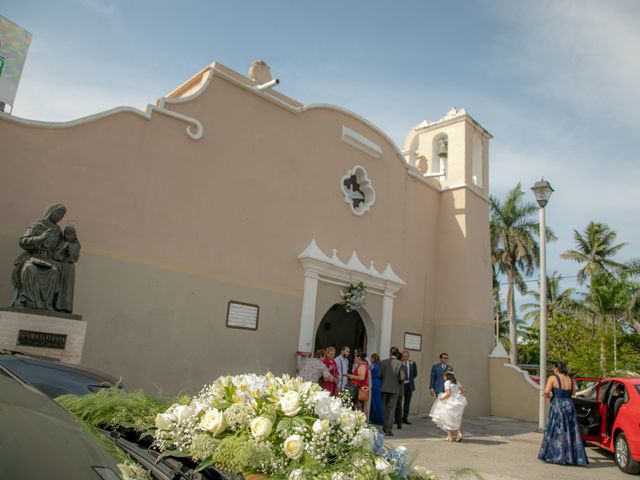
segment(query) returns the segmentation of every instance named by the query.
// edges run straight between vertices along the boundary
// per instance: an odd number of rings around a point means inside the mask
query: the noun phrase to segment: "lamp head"
[[[536,182],[531,188],[533,191],[536,198],[537,202],[541,208],[544,208],[547,204],[552,193],[554,191],[549,182],[544,180],[544,178],[540,179],[542,180]]]

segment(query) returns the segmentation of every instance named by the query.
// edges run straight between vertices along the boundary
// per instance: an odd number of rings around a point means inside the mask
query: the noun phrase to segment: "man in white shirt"
[[[338,370],[339,381],[338,384],[338,390],[342,390],[345,389],[349,381],[346,375],[349,373],[349,362],[350,348],[347,346],[343,346],[341,352],[341,353],[335,360]]]

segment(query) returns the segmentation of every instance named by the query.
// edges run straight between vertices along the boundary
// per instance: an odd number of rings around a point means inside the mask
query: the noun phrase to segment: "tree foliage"
[[[561,289],[562,276],[554,271],[547,279],[547,363],[562,360],[569,364],[574,376],[601,377],[619,371],[640,371],[640,258],[621,261],[615,258],[627,243],[617,241],[617,232],[605,224],[591,221],[583,231],[574,230],[574,248],[563,253],[561,257],[578,263],[577,282],[586,289],[579,292],[572,288]],[[532,275],[538,264],[537,224],[533,216],[537,209],[535,204],[524,201],[524,194],[519,183],[502,201],[492,197],[490,227],[493,270],[494,306],[494,322],[498,321],[501,340],[509,348],[512,363],[539,364],[539,348],[540,290],[527,290],[527,277]],[[532,301],[520,305],[522,319],[516,317],[514,295],[516,290],[532,297]],[[502,302],[499,278],[501,274],[507,277],[505,309]],[[509,342],[502,340],[502,333],[509,324]],[[555,239],[554,234],[548,230],[548,239]]]
[[[522,294],[527,294],[527,287],[525,277],[532,274],[537,267],[539,255],[538,241],[539,223],[535,220],[538,207],[535,203],[525,201],[523,192],[519,182],[507,195],[504,201],[491,196],[490,221],[490,235],[494,273],[494,289],[496,281],[497,274],[501,273],[507,276],[507,287],[506,308],[510,323],[510,355],[512,364],[517,362],[517,330],[515,304],[515,288]],[[549,239],[555,238],[550,229],[546,234]]]
[[[583,233],[574,230],[575,249],[569,250],[561,255],[561,258],[574,261],[582,265],[577,274],[578,283],[583,284],[586,279],[598,273],[617,271],[621,269],[624,265],[616,261],[612,258],[626,243],[614,244],[618,233],[610,229],[607,225],[602,223],[590,222],[585,229]]]

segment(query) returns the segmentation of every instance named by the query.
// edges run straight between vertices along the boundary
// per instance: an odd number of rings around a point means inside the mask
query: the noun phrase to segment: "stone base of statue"
[[[52,311],[35,310],[19,308],[2,308],[0,312],[0,348],[79,365],[81,361],[86,331],[86,324],[81,315],[68,314]]]

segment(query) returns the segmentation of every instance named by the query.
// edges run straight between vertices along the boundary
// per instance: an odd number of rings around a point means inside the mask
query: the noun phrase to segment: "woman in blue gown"
[[[567,465],[587,465],[588,461],[578,425],[576,410],[571,397],[575,394],[575,385],[572,379],[567,375],[568,371],[565,362],[556,362],[554,369],[554,375],[550,376],[544,391],[544,396],[551,399],[551,406],[542,444],[538,455],[539,459],[549,463]]]
[[[371,372],[371,398],[369,418],[369,423],[377,425],[383,425],[383,415],[381,391],[381,385],[382,381],[381,376],[381,361],[378,353],[371,354],[371,364],[370,368]]]

